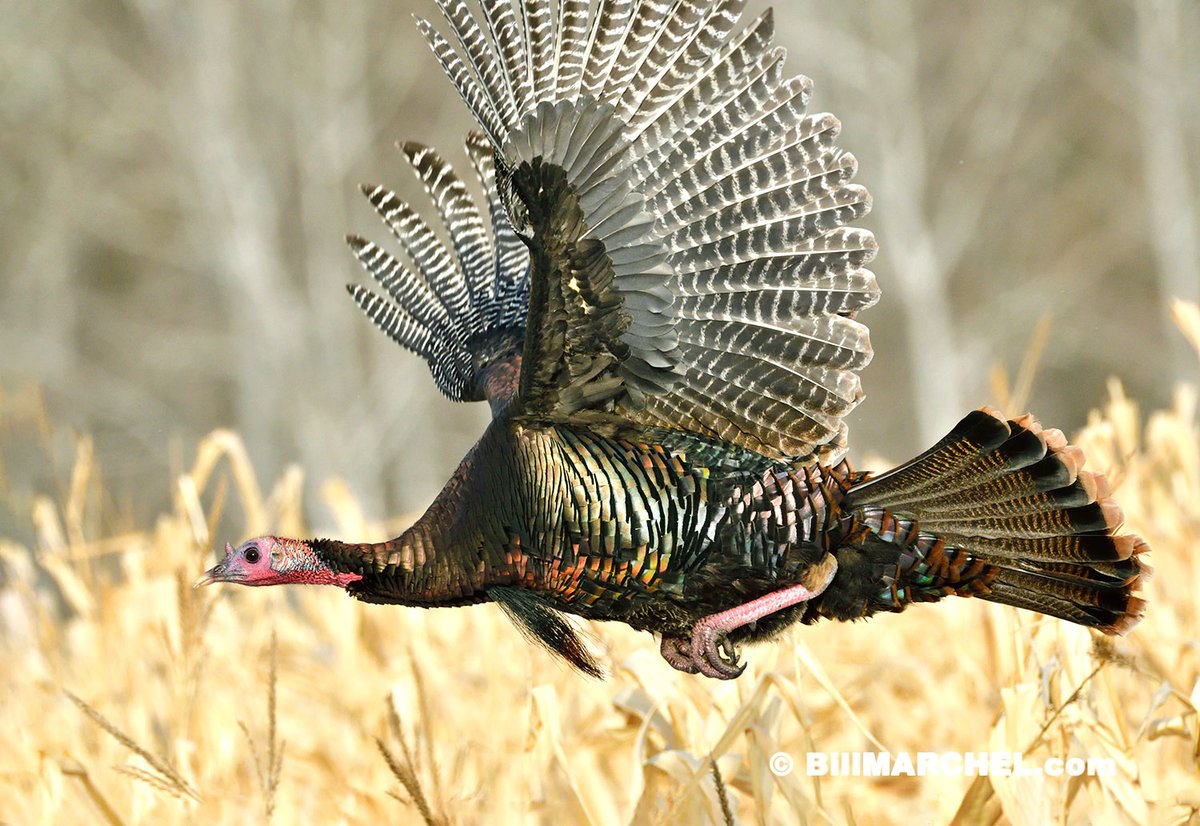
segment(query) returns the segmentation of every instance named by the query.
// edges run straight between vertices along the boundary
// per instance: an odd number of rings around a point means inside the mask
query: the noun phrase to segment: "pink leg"
[[[727,638],[731,632],[752,622],[794,605],[809,601],[823,592],[835,576],[837,569],[836,557],[828,555],[806,575],[810,585],[798,584],[787,587],[723,612],[708,616],[698,621],[692,632],[690,658],[692,665],[703,675],[719,679],[734,679],[744,671],[745,665],[739,665],[736,648]],[[666,639],[663,640],[664,656],[675,668],[681,668],[665,654]]]

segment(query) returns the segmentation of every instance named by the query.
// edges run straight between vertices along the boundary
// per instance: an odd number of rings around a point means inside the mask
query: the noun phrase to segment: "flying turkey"
[[[398,241],[409,263],[358,237],[348,243],[384,293],[349,288],[362,310],[395,341],[427,360],[437,386],[452,400],[490,402],[492,423],[426,513],[402,535],[376,545],[260,536],[234,548],[198,582],[333,584],[364,601],[430,607],[496,601],[526,634],[592,675],[601,670],[561,612],[657,633],[663,657],[676,669],[727,680],[743,672],[738,645],[770,637],[796,621],[853,620],[956,594],[1021,607],[1119,635],[1143,614],[1144,541],[1118,532],[1123,518],[1102,476],[1084,470],[1081,451],[1028,415],[1009,420],[987,408],[970,413],[937,445],[898,468],[878,474],[854,472],[846,462],[846,415],[863,397],[857,373],[872,357],[867,328],[855,316],[878,300],[872,233],[849,225],[870,209],[870,195],[852,182],[857,161],[833,145],[840,125],[830,114],[806,114],[811,81],[785,73],[770,11],[741,27],[744,0],[480,0],[438,0],[447,36],[422,19],[419,28],[482,130],[468,138],[468,154],[487,201],[482,211],[459,176],[432,150],[410,142],[402,150],[431,197],[450,244],[392,192],[374,185],[363,189]]]

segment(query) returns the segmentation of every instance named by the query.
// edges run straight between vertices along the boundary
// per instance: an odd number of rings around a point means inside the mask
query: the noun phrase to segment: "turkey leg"
[[[745,664],[739,664],[737,648],[727,638],[732,631],[788,607],[811,600],[823,592],[835,576],[837,569],[836,557],[828,554],[822,561],[807,573],[808,584],[796,584],[773,592],[728,610],[705,617],[697,622],[692,631],[690,640],[680,637],[663,637],[660,648],[661,655],[673,668],[688,673],[699,673],[716,679],[734,679],[745,670]]]

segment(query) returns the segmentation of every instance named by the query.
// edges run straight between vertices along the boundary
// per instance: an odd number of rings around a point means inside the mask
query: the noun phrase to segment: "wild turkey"
[[[742,673],[736,645],[769,637],[796,621],[853,620],[954,594],[1031,609],[1110,633],[1125,633],[1141,619],[1145,542],[1117,532],[1123,519],[1103,477],[1083,470],[1082,453],[1028,415],[1009,420],[986,408],[969,414],[939,444],[899,468],[877,475],[849,469],[843,418],[863,397],[857,372],[872,356],[867,330],[854,316],[879,298],[875,278],[864,266],[877,251],[871,232],[847,226],[871,206],[867,191],[851,182],[857,161],[833,145],[839,122],[828,114],[805,115],[811,82],[784,74],[783,49],[773,45],[772,12],[739,29],[744,0],[522,0],[482,0],[477,14],[462,0],[438,0],[452,43],[423,19],[419,29],[483,130],[468,139],[467,150],[486,197],[487,222],[458,176],[434,151],[410,142],[402,148],[436,206],[451,247],[405,203],[383,187],[363,187],[411,261],[411,269],[365,239],[350,237],[351,248],[389,297],[350,287],[361,309],[394,340],[427,360],[437,385],[451,400],[489,400],[494,420],[427,512],[404,534],[377,545],[261,536],[233,549],[200,582],[335,584],[363,601],[433,607],[495,601],[534,639],[593,675],[600,670],[560,611],[660,634],[662,656],[676,669],[727,680]]]

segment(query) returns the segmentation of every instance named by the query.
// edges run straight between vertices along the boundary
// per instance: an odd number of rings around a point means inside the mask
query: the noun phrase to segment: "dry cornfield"
[[[800,628],[747,652],[751,667],[741,679],[722,684],[673,672],[648,636],[620,627],[594,627],[593,643],[612,674],[605,682],[586,679],[527,643],[493,606],[429,611],[362,605],[333,589],[190,589],[222,541],[265,532],[305,535],[300,469],[290,470],[264,494],[238,437],[229,431],[211,434],[174,488],[174,507],[151,527],[115,530],[90,441],[80,437],[59,494],[30,502],[32,547],[0,538],[5,580],[0,591],[0,730],[0,823],[222,823],[512,822],[649,823],[1179,823],[1196,822],[1200,808],[1200,561],[1200,435],[1196,386],[1179,386],[1171,409],[1142,413],[1114,379],[1108,399],[1073,440],[1113,482],[1129,525],[1155,548],[1147,618],[1129,637],[1109,643],[1079,627],[975,601],[957,599],[864,623]],[[1027,764],[1051,757],[1112,757],[1117,771],[1105,777],[808,777],[800,770],[778,777],[768,768],[771,755],[859,751],[1021,751]],[[34,395],[0,395],[0,447],[25,439],[48,444],[54,431]],[[338,535],[373,540],[404,524],[369,525],[344,485],[333,479],[322,491]],[[1185,336],[1200,349],[1200,312],[1180,302],[1174,315]],[[1029,375],[1010,389],[1001,375],[994,382],[998,402],[1018,405]]]

